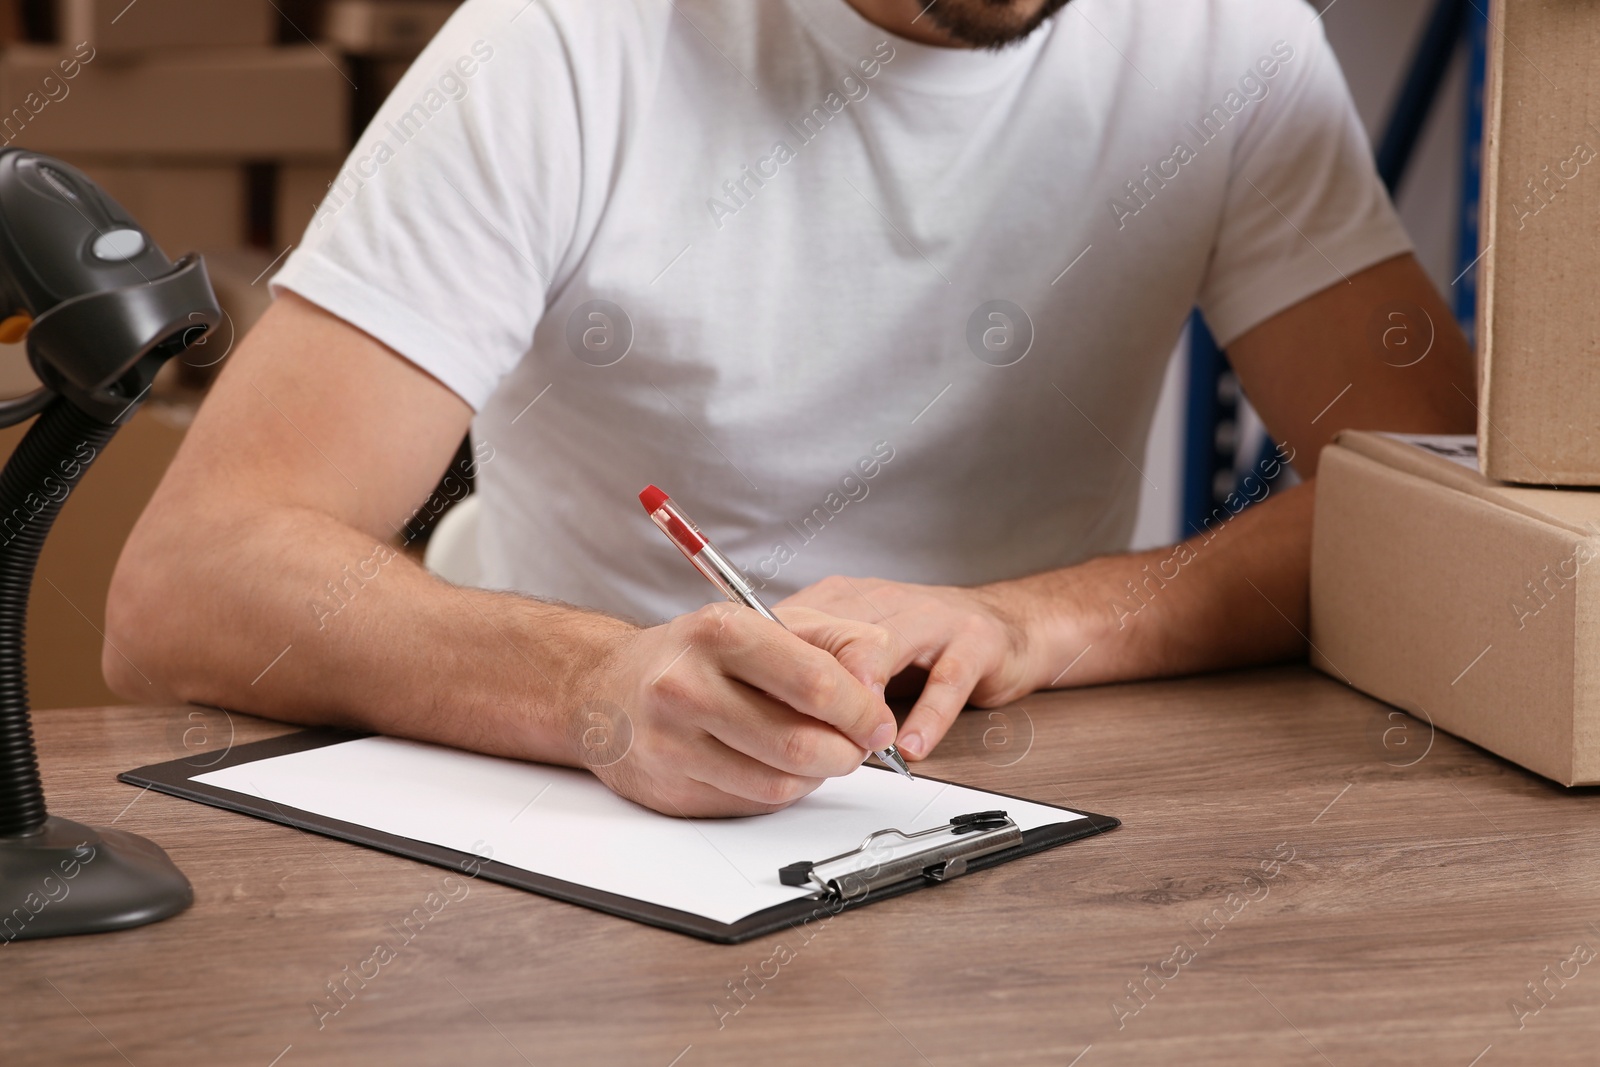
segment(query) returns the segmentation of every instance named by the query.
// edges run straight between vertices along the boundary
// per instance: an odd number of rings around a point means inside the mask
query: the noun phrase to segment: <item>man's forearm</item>
[[[1032,649],[1030,669],[1035,688],[1093,684],[1182,674],[1284,660],[1304,654],[1309,601],[1308,588],[1314,482],[1280,492],[1217,524],[1177,545],[1139,553],[1098,558],[1073,567],[987,587],[983,591],[1020,619]]]
[[[575,755],[566,727],[603,650],[635,630],[628,623],[577,609],[443,583],[392,546],[316,512],[261,508],[218,519],[147,517],[129,545],[134,564],[119,567],[110,602],[105,670],[116,691],[132,699],[205,703],[302,723],[334,723],[548,762],[571,762]]]

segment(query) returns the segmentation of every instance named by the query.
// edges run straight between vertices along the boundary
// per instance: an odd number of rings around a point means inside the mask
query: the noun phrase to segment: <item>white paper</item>
[[[682,819],[662,815],[617,796],[587,772],[480,755],[409,741],[378,737],[355,740],[206,773],[192,780],[384,832],[468,853],[475,851],[516,868],[728,923],[807,894],[806,889],[781,885],[778,868],[797,861],[819,861],[857,848],[869,834],[889,827],[909,833],[947,823],[954,815],[1003,808],[1023,830],[1080,819],[1083,815],[960,786],[903,777],[868,767],[827,782],[807,798],[778,813],[741,819]]]

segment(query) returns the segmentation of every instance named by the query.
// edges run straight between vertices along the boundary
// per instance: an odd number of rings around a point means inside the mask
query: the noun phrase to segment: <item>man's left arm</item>
[[[1178,546],[1100,558],[1059,570],[974,588],[911,585],[868,578],[829,577],[785,601],[881,625],[899,640],[897,674],[926,680],[899,736],[902,753],[919,759],[933,749],[966,703],[995,707],[1039,689],[1171,676],[1292,659],[1305,653],[1314,481],[1320,451],[1341,428],[1423,433],[1470,433],[1475,425],[1475,380],[1470,347],[1443,300],[1410,254],[1381,262],[1290,307],[1243,334],[1227,348],[1230,360],[1286,463],[1290,461],[1307,482],[1286,491],[1270,488],[1271,464],[1242,487],[1257,504],[1244,510],[1244,496],[1219,509],[1214,520]]]

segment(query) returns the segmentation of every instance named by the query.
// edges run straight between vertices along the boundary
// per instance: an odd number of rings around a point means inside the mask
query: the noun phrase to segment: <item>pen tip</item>
[[[896,747],[892,745],[876,754],[883,763],[909,780],[915,780],[904,759]]]

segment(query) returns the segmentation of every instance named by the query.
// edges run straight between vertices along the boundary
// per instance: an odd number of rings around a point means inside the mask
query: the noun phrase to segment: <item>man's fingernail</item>
[[[913,758],[920,758],[924,753],[924,741],[920,734],[913,731],[902,736],[899,740],[897,746],[903,753]]]
[[[869,740],[868,747],[875,751],[885,748],[895,739],[895,726],[891,723],[884,723],[874,730]]]
[[[870,688],[877,696],[882,697],[885,692],[885,685],[882,683],[875,682],[870,685]]]

